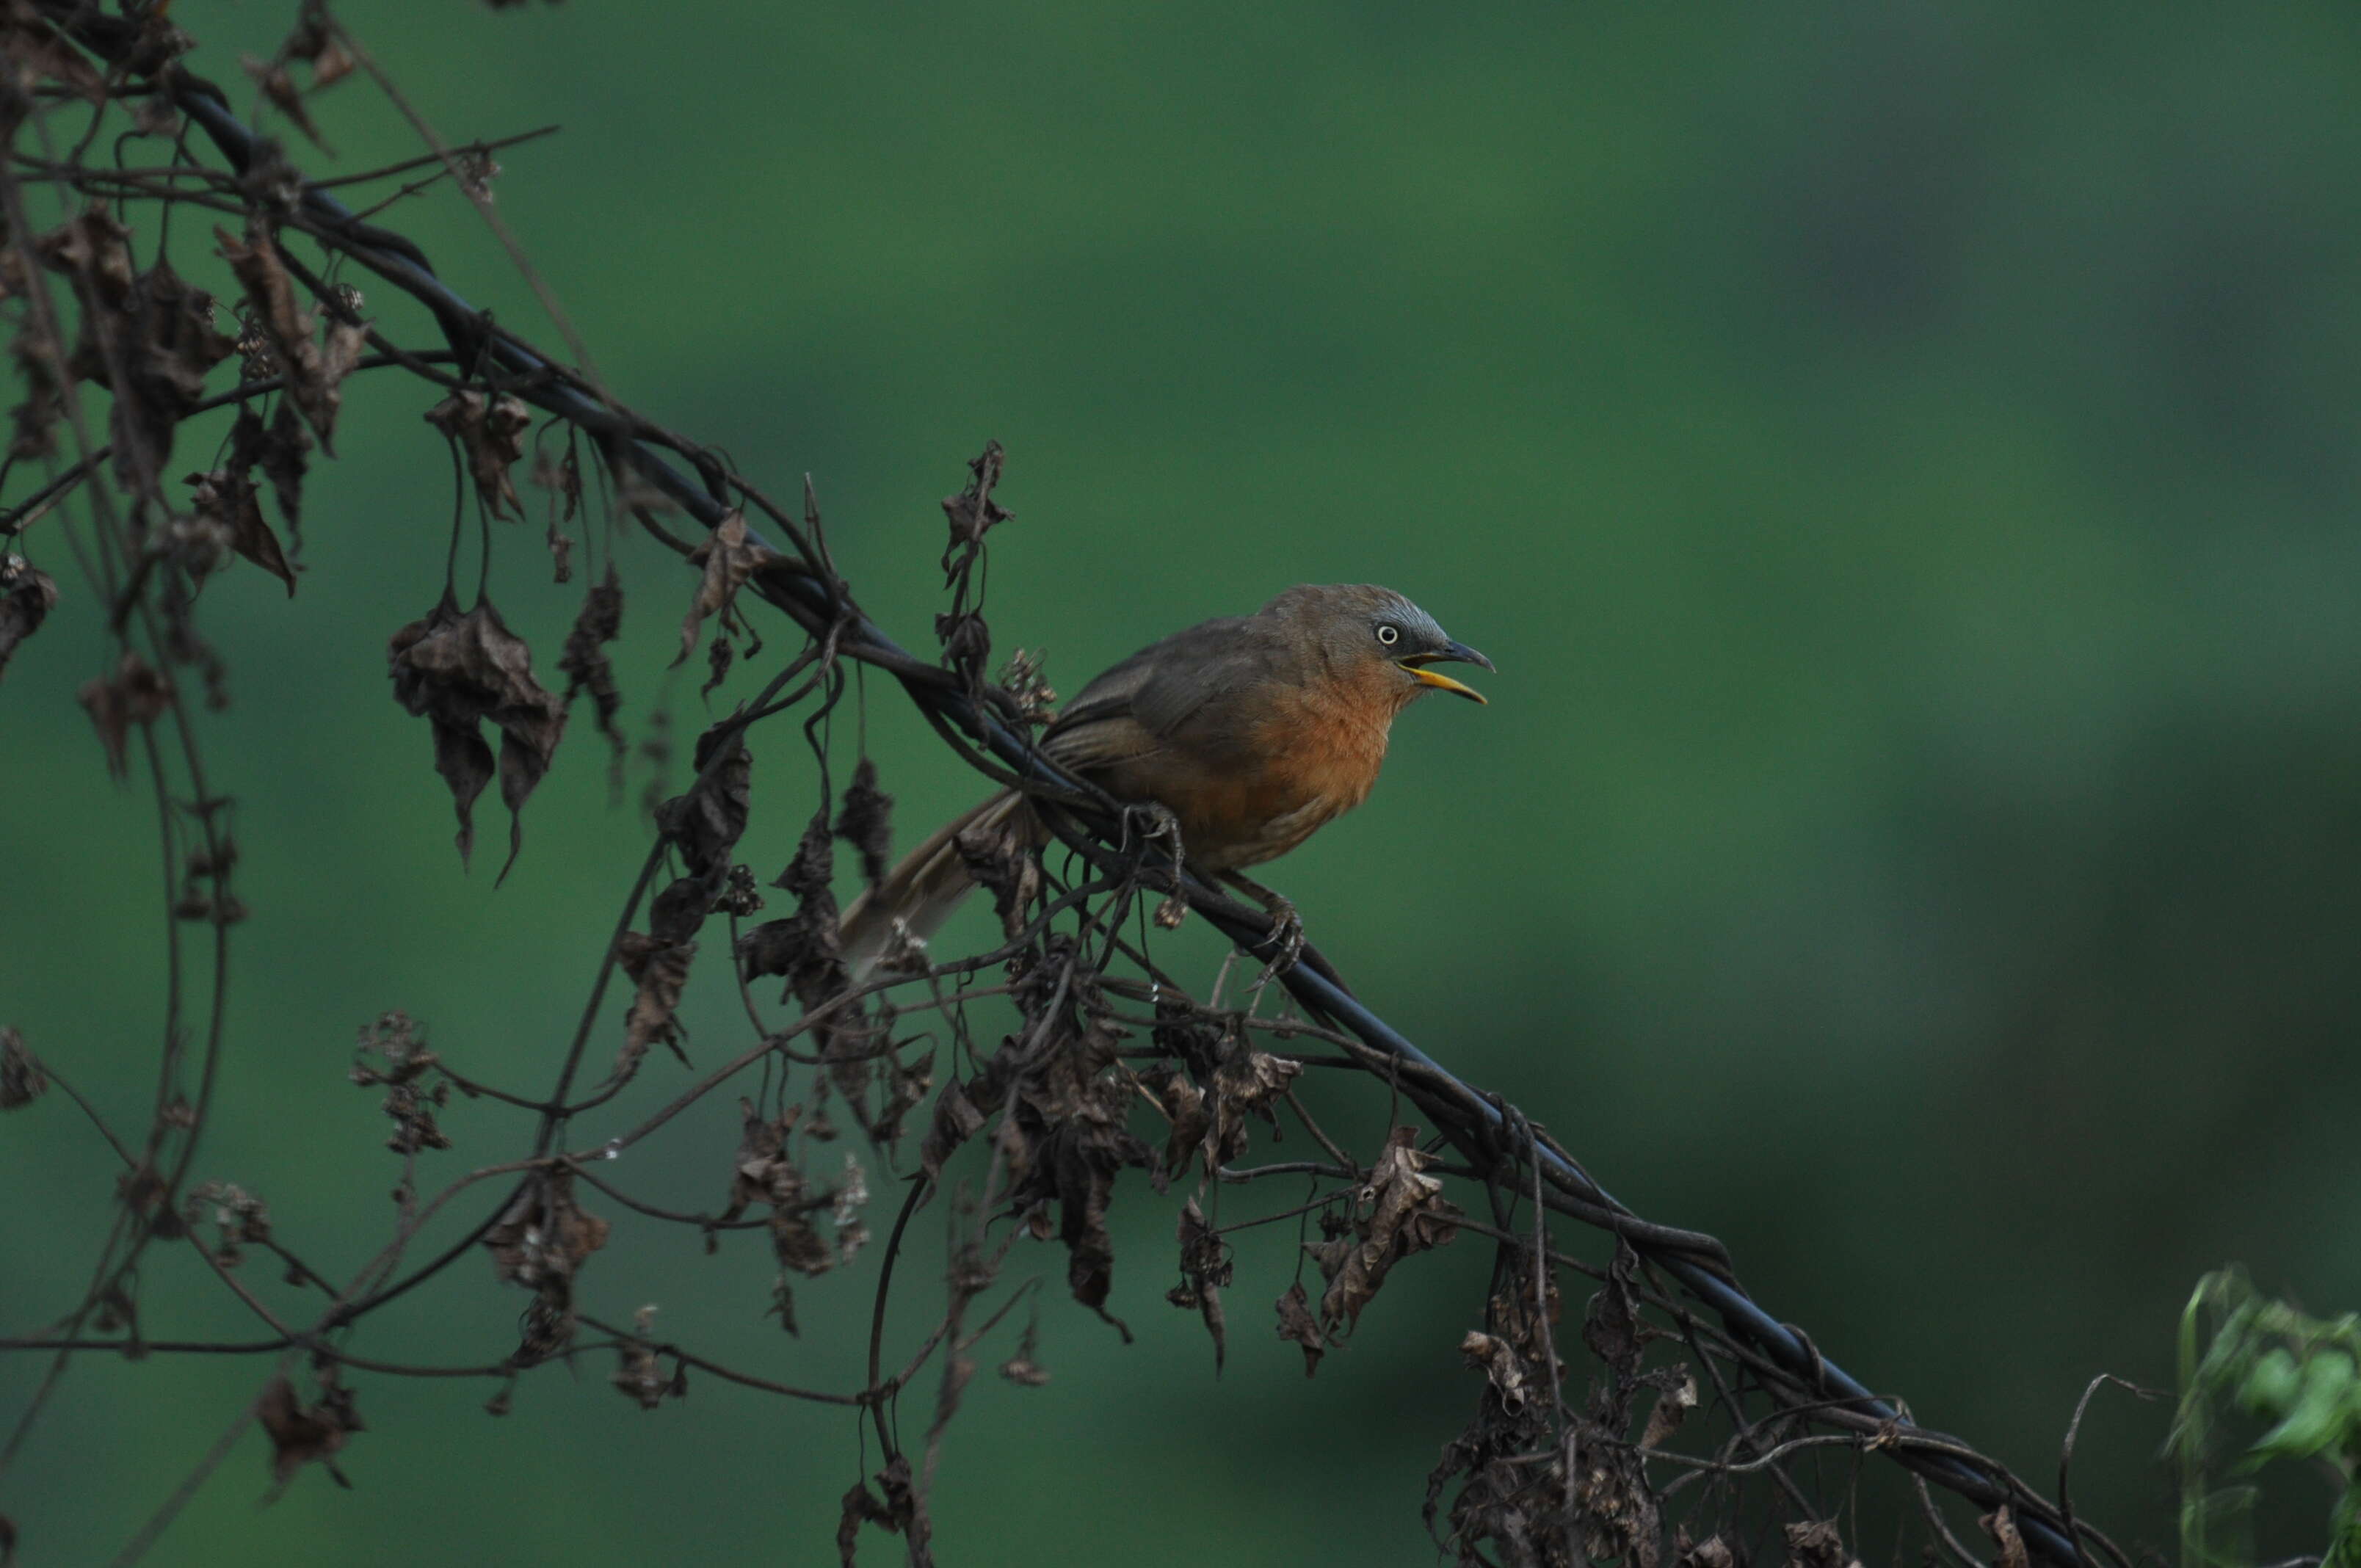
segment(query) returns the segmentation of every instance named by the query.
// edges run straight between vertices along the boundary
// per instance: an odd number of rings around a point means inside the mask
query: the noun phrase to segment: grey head
[[[1257,617],[1278,623],[1299,646],[1309,645],[1330,668],[1341,674],[1373,665],[1385,667],[1400,684],[1400,699],[1405,702],[1430,690],[1445,690],[1483,704],[1487,700],[1473,688],[1432,668],[1433,664],[1456,662],[1494,670],[1491,661],[1477,651],[1451,638],[1433,617],[1400,592],[1376,585],[1300,585],[1282,591],[1264,607]]]

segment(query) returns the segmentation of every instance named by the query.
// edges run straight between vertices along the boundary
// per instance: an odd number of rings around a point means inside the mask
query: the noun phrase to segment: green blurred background
[[[2361,537],[2351,525],[2361,372],[2361,23],[2349,6],[1121,6],[423,5],[355,0],[338,9],[447,138],[566,127],[504,156],[498,202],[625,400],[730,453],[777,495],[813,474],[840,561],[873,615],[920,646],[937,603],[941,497],[987,435],[1011,453],[989,605],[1001,645],[1045,646],[1062,690],[1159,633],[1306,579],[1387,581],[1498,661],[1491,707],[1420,707],[1371,805],[1272,871],[1345,972],[1412,1037],[1532,1111],[1643,1213],[1724,1236],[1755,1293],[1868,1383],[2040,1477],[2091,1375],[2169,1383],[2175,1315],[2198,1274],[2229,1258],[2319,1311],[2361,1305],[2356,939],[2361,933]],[[647,840],[583,716],[527,817],[524,860],[497,892],[498,805],[463,875],[424,728],[389,700],[383,639],[438,593],[450,476],[420,387],[378,375],[348,387],[341,460],[313,474],[300,593],[240,567],[206,595],[238,700],[205,734],[247,853],[227,1070],[198,1171],[264,1194],[284,1237],[331,1275],[357,1268],[391,1227],[383,1120],[343,1075],[355,1026],[401,1006],[463,1071],[537,1091]],[[981,1377],[949,1437],[936,1508],[947,1562],[1422,1563],[1422,1480],[1477,1394],[1454,1347],[1481,1310],[1477,1254],[1419,1260],[1309,1385],[1266,1313],[1293,1271],[1285,1225],[1241,1248],[1229,1369],[1217,1380],[1195,1317],[1170,1310],[1171,1209],[1129,1180],[1112,1305],[1139,1333],[1132,1347],[1061,1297],[1062,1255],[1020,1252],[1009,1277],[1046,1272],[1038,1391]],[[505,1422],[477,1413],[488,1387],[363,1377],[349,1494],[313,1473],[263,1511],[264,1447],[250,1436],[152,1560],[188,1563],[829,1561],[838,1499],[863,1461],[851,1420],[697,1380],[688,1401],[644,1415],[605,1387],[606,1359],[528,1378]],[[0,1016],[130,1127],[148,1095],[162,995],[151,805],[109,781],[71,691],[104,657],[85,588],[49,523],[27,540],[68,599],[0,685]],[[36,1563],[104,1556],[203,1453],[265,1364],[87,1357],[0,1497]],[[760,1320],[772,1268],[757,1237],[706,1259],[694,1235],[631,1222],[585,1275],[589,1301],[788,1382],[857,1386],[872,1266],[800,1286],[801,1339]],[[0,1325],[24,1332],[76,1299],[109,1210],[110,1158],[60,1096],[0,1124]],[[2110,1398],[2084,1429],[2077,1505],[2126,1541],[2169,1539],[2160,1410]],[[519,1302],[475,1259],[370,1325],[366,1354],[483,1362],[507,1348]],[[663,674],[689,582],[659,551],[630,543],[622,677],[635,734],[659,699],[693,732],[700,668]],[[447,187],[395,214],[470,299],[555,342],[482,225]],[[980,789],[882,687],[867,730],[908,840]],[[717,1205],[737,1134],[727,1097],[610,1168],[654,1201]],[[492,589],[549,673],[576,599],[523,528],[504,536]],[[248,1322],[182,1252],[152,1249],[142,1286],[151,1335],[243,1335]],[[751,862],[774,872],[808,809],[809,772],[783,730],[758,759]],[[317,101],[340,172],[417,150],[358,80]],[[182,4],[211,75],[276,44],[291,5]],[[522,1124],[489,1103],[456,1106],[428,1179],[513,1153]],[[2297,1475],[2274,1507],[2288,1548],[2315,1541],[2329,1494]],[[716,993],[691,1007],[700,1065],[739,1049],[743,1020]],[[904,1329],[924,1321],[940,1242],[928,1211]],[[0,1410],[19,1408],[38,1366],[0,1361]],[[371,288],[381,322],[423,342],[419,314]],[[1210,980],[1218,949],[1193,932],[1175,961]],[[635,1105],[682,1081],[659,1055]],[[183,270],[228,287],[200,242]]]

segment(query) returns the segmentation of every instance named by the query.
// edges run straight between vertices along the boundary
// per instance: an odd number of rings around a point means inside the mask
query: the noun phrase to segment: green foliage
[[[2361,1314],[2319,1321],[2258,1293],[2242,1269],[2230,1267],[2202,1279],[2183,1314],[2180,1342],[2180,1409],[2169,1446],[2181,1471],[2182,1568],[2252,1563],[2249,1519],[2260,1488],[2247,1481],[2217,1486],[2221,1477],[2249,1477],[2273,1460],[2320,1460],[2332,1469],[2340,1485],[2323,1568],[2353,1568],[2361,1563]],[[2232,1454],[2224,1430],[2228,1415],[2268,1423],[2267,1430]]]

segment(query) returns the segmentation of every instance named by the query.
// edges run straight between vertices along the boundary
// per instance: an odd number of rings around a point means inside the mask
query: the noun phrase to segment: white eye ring
[[[1377,638],[1381,644],[1389,647],[1397,643],[1400,634],[1395,627],[1382,623],[1376,630]]]

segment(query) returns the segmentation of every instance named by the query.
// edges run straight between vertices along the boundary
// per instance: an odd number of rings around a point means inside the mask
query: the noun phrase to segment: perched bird
[[[1394,718],[1413,699],[1437,689],[1485,703],[1478,692],[1431,666],[1449,661],[1494,668],[1485,655],[1450,638],[1432,617],[1396,591],[1370,585],[1300,586],[1284,590],[1253,616],[1213,619],[1154,643],[1089,682],[1041,736],[1043,752],[1120,801],[1158,803],[1177,821],[1186,864],[1255,896],[1278,917],[1284,934],[1300,932],[1291,905],[1242,872],[1297,847],[1328,821],[1363,802],[1378,777]],[[962,833],[1019,828],[1039,843],[1046,836],[1023,795],[1005,791],[935,831],[843,914],[842,957],[856,983],[873,970],[901,932],[921,943],[933,935],[974,884],[957,840]]]

